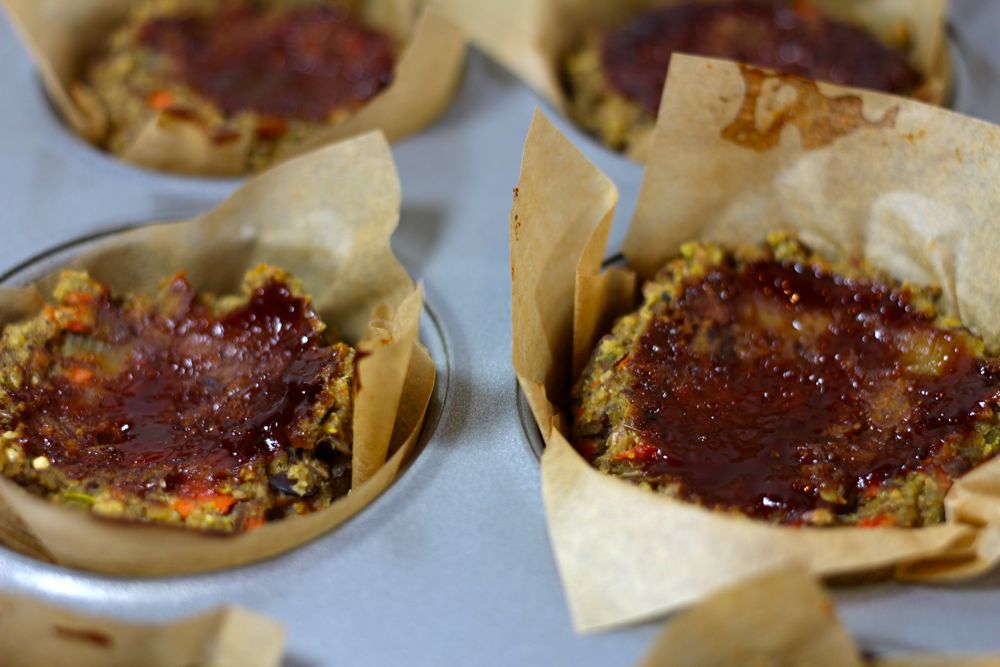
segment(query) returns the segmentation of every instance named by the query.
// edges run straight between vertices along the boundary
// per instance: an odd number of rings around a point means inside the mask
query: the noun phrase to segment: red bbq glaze
[[[702,280],[688,284],[675,309],[655,320],[643,335],[630,361],[630,397],[635,411],[630,424],[644,446],[656,447],[655,455],[636,460],[647,481],[659,484],[680,482],[682,497],[713,507],[735,509],[757,517],[777,516],[794,523],[810,510],[829,505],[819,496],[822,488],[840,488],[845,500],[832,509],[842,513],[856,509],[859,494],[891,477],[918,470],[940,470],[956,477],[971,465],[952,450],[997,403],[1000,373],[968,349],[964,332],[939,329],[910,305],[908,294],[876,283],[843,279],[807,265],[760,261],[738,269],[727,266],[714,269]],[[938,359],[937,374],[926,374],[927,359]]]
[[[39,384],[25,383],[14,397],[20,404],[21,441],[29,458],[43,455],[72,479],[99,477],[125,491],[141,494],[147,484],[165,484],[168,490],[195,490],[235,473],[241,466],[290,446],[309,447],[296,427],[342,360],[337,348],[325,347],[308,304],[277,281],[258,288],[248,304],[218,318],[197,300],[189,283],[178,277],[153,309],[125,309],[106,297],[97,303],[94,327],[85,333],[95,354],[80,354],[54,342],[53,364]]]
[[[185,83],[214,103],[227,115],[242,111],[253,111],[263,115],[323,122],[335,110],[356,108],[372,97],[392,80],[395,49],[390,38],[349,18],[344,10],[329,6],[304,7],[281,13],[234,6],[207,17],[195,15],[154,18],[141,29],[142,43],[167,54]]]
[[[730,59],[812,79],[895,93],[909,93],[920,85],[922,76],[908,64],[903,56],[882,44],[862,30],[824,17],[814,10],[797,12],[788,2],[760,3],[738,2],[719,4],[686,4],[655,10],[641,15],[605,37],[602,52],[603,65],[611,87],[655,116],[659,106],[670,57],[675,52]]]

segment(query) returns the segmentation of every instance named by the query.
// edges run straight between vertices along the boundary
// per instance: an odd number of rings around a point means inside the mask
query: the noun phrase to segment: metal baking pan
[[[393,147],[403,186],[403,213],[393,246],[414,277],[425,282],[431,317],[425,317],[424,340],[430,345],[448,386],[439,390],[423,451],[398,481],[360,515],[326,536],[274,560],[214,574],[156,579],[130,579],[91,575],[40,563],[0,548],[0,587],[82,610],[133,620],[165,619],[227,603],[239,603],[281,620],[289,630],[286,667],[341,665],[505,665],[518,664],[627,665],[637,661],[660,626],[653,623],[591,637],[573,633],[546,535],[537,459],[520,421],[510,356],[510,296],[507,219],[524,137],[538,99],[518,81],[474,51],[453,106],[431,128]],[[163,175],[129,166],[99,152],[67,131],[50,109],[28,57],[5,19],[0,17],[0,129],[0,230],[0,273],[17,268],[22,277],[52,261],[51,248],[136,221],[184,218],[211,208],[240,183]],[[1000,615],[1000,572],[956,587],[933,587],[888,583],[835,590],[839,611],[864,648],[879,651],[1000,651],[995,619]],[[983,0],[953,0],[952,34],[957,73],[955,107],[961,111],[1000,123],[1000,4]],[[605,150],[566,122],[556,122],[620,188],[621,202],[610,245],[619,245],[643,178],[641,167]]]

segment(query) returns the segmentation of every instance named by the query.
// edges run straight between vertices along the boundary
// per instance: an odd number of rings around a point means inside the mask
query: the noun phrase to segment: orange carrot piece
[[[256,529],[264,525],[265,521],[263,516],[256,516],[247,519],[243,525],[243,530],[248,531]]]
[[[148,103],[154,110],[163,111],[172,105],[174,101],[173,95],[168,90],[158,90],[151,93],[148,97]]]
[[[73,367],[70,371],[70,378],[74,384],[80,385],[89,383],[94,378],[94,373],[89,369],[82,367]]]
[[[174,509],[185,519],[190,515],[195,508],[195,504],[193,500],[186,498],[179,498],[173,502]]]
[[[277,140],[286,134],[288,130],[288,123],[284,118],[278,117],[262,117],[258,122],[256,133],[259,138],[266,140]]]
[[[220,513],[224,513],[228,512],[235,502],[235,500],[231,495],[225,494],[219,494],[211,497],[211,502]]]
[[[91,304],[94,300],[94,296],[87,292],[72,292],[65,295],[63,302],[68,305],[77,306]]]
[[[861,520],[857,523],[858,527],[869,527],[869,528],[890,526],[894,525],[892,517],[887,515],[883,515]]]
[[[615,460],[632,460],[647,461],[657,456],[658,450],[655,446],[643,443],[640,443],[620,454],[613,455],[611,458]]]

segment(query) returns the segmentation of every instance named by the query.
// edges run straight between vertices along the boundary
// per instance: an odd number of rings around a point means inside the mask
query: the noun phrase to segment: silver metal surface
[[[573,633],[546,534],[537,463],[519,421],[510,360],[510,298],[507,219],[524,137],[538,99],[521,84],[482,56],[473,52],[455,104],[430,129],[393,147],[403,186],[403,214],[393,245],[414,276],[424,281],[451,361],[451,384],[435,430],[425,448],[401,479],[356,518],[329,534],[280,558],[218,574],[142,580],[96,576],[41,564],[0,549],[0,587],[86,610],[128,619],[164,619],[225,603],[243,604],[281,620],[289,630],[288,667],[339,665],[627,665],[636,662],[659,627],[655,623],[585,638]],[[5,19],[0,17],[0,272],[55,245],[133,220],[178,219],[207,210],[238,186],[239,181],[172,177],[130,167],[100,153],[66,131],[48,107],[28,59]],[[837,590],[840,613],[857,636],[876,649],[1000,651],[1000,573],[983,579],[951,587],[908,586],[890,583]],[[954,0],[953,16],[962,49],[956,103],[957,109],[999,121],[1000,3],[989,0]],[[620,186],[621,200],[610,247],[618,247],[641,183],[641,168],[603,149],[563,121],[557,123]]]

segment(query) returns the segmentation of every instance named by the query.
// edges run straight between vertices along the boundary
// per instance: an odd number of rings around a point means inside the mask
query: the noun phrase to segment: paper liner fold
[[[388,146],[381,134],[368,134],[291,161],[252,179],[213,211],[192,221],[151,225],[111,236],[68,265],[87,270],[117,293],[154,290],[162,279],[182,269],[196,288],[217,293],[235,293],[246,270],[264,261],[282,267],[301,280],[321,317],[343,338],[367,353],[358,366],[359,389],[354,407],[353,482],[351,493],[327,508],[308,515],[271,522],[243,534],[224,536],[163,526],[112,521],[32,495],[3,477],[0,483],[0,536],[11,548],[45,553],[62,565],[118,574],[159,575],[205,571],[237,565],[278,554],[332,529],[364,507],[392,482],[413,451],[433,388],[436,368],[416,337],[423,298],[391,251],[390,238],[399,218],[400,186]],[[39,301],[22,288],[0,288],[0,325],[35,315]],[[55,276],[47,276],[34,286],[43,295],[54,285]]]
[[[862,667],[863,661],[849,634],[837,620],[834,607],[822,589],[803,568],[790,567],[770,570],[751,580],[717,593],[699,605],[670,620],[639,665],[643,667],[729,667],[735,665],[757,665],[828,667]]]
[[[401,46],[392,82],[343,123],[318,131],[305,141],[283,149],[274,158],[279,161],[346,138],[380,129],[391,141],[420,130],[441,114],[455,94],[464,60],[465,43],[458,30],[438,13],[426,9],[426,0],[358,0],[350,3],[367,22],[393,36]],[[50,99],[72,129],[92,143],[102,143],[109,121],[98,97],[81,79],[86,59],[101,51],[108,36],[125,20],[133,3],[129,0],[76,0],[68,4],[59,0],[0,0],[36,63]],[[198,124],[160,112],[138,131],[134,140],[120,152],[124,160],[152,169],[208,176],[230,176],[245,173],[250,136],[221,145],[214,143]]]
[[[673,618],[655,641],[638,667],[731,667],[737,665],[768,665],[774,667],[969,667],[1000,667],[1000,656],[963,657],[959,656],[911,656],[865,659],[837,617],[833,603],[806,570],[797,566],[771,570],[759,576],[715,594],[696,607]]]
[[[641,11],[655,7],[689,3],[693,0],[627,0],[619,3],[602,0],[507,0],[501,3],[490,0],[434,0],[435,6],[465,32],[470,41],[521,78],[559,112],[567,115],[568,102],[562,80],[562,60],[582,39],[586,32],[615,26]],[[945,34],[948,0],[811,0],[825,13],[834,18],[858,25],[888,44],[907,43],[906,58],[925,76],[925,84],[918,93],[921,98],[940,105],[946,99],[952,76]],[[642,142],[630,148],[630,157],[645,163],[649,144]]]
[[[237,607],[218,609],[166,624],[128,624],[78,613],[28,598],[0,592],[0,654],[6,667],[133,667],[139,664],[148,667],[276,667],[280,665],[285,641],[283,628],[278,623],[256,613]]]
[[[960,656],[929,655],[925,656],[907,656],[877,659],[869,663],[872,667],[1000,667],[1000,656]]]
[[[644,620],[702,599],[708,593],[789,562],[802,562],[814,572],[832,576],[890,568],[902,560],[933,556],[960,546],[968,553],[967,539],[974,530],[952,523],[919,530],[893,529],[803,529],[781,528],[743,518],[711,513],[698,507],[658,496],[592,469],[575,451],[558,431],[550,439],[542,459],[542,483],[550,534],[573,618],[580,631],[593,631]]]
[[[624,248],[629,268],[600,273],[592,254],[593,243],[602,245],[616,197],[614,187],[538,112],[530,129],[512,213],[513,340],[515,370],[547,445],[542,461],[543,491],[551,540],[575,625],[579,631],[602,629],[662,614],[787,561],[803,562],[814,574],[848,580],[881,572],[923,581],[965,578],[986,572],[1000,560],[1000,459],[993,459],[955,483],[946,499],[947,522],[926,529],[791,528],[715,513],[644,490],[594,470],[568,445],[563,410],[568,390],[590,347],[614,316],[637,307],[627,270],[646,280],[689,240],[760,243],[771,230],[790,229],[831,260],[859,257],[903,280],[942,285],[944,306],[993,346],[1000,345],[1000,284],[994,258],[1000,250],[1000,228],[995,224],[1000,170],[1000,129],[912,100],[798,80],[722,61],[674,56],[650,160]],[[748,95],[752,112],[741,137],[776,134],[766,145],[733,137],[734,123],[747,123]]]

